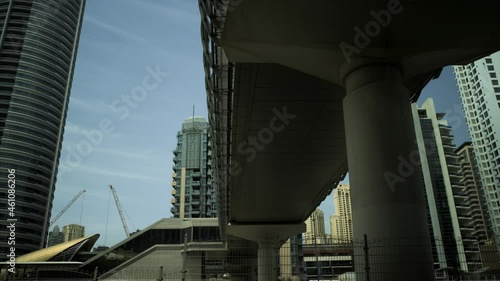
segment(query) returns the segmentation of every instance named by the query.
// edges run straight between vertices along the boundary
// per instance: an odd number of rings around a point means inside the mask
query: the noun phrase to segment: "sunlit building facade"
[[[309,217],[305,222],[306,226],[306,231],[304,234],[304,238],[305,244],[313,244],[324,243],[326,237],[325,228],[324,213],[321,209],[316,209]]]
[[[64,235],[64,241],[66,242],[70,241],[84,237],[85,233],[85,227],[81,225],[75,224],[71,224],[63,226],[62,231]]]
[[[353,234],[352,213],[350,193],[350,185],[346,184],[339,184],[333,193],[335,213],[330,218],[331,238],[333,241],[337,240],[340,242],[347,243],[353,241]]]
[[[496,244],[500,246],[500,51],[463,66],[453,66],[462,104],[465,114],[465,118],[472,143],[483,190],[485,195],[485,199],[493,233],[496,238]]]

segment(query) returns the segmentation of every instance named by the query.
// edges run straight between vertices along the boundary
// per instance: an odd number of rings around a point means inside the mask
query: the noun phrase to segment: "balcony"
[[[192,184],[190,185],[194,186],[198,186],[199,188],[200,184],[200,181],[192,181]]]
[[[172,178],[175,178],[173,179],[177,178],[177,173],[175,172],[172,173]]]
[[[172,181],[172,185],[174,188],[177,184],[176,181]]]
[[[199,172],[195,172],[190,175],[194,178],[200,178],[201,177],[201,173]]]
[[[172,195],[176,195],[176,189],[172,189],[171,192]]]
[[[171,199],[171,204],[175,204],[176,203],[176,199],[174,198]]]

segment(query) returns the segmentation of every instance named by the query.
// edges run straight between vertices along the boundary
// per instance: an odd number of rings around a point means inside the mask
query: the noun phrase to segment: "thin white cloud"
[[[84,165],[83,164],[78,166],[75,170],[86,173],[97,175],[109,176],[116,177],[124,179],[131,179],[152,182],[161,183],[165,183],[167,179],[163,179],[144,175],[145,174],[136,174],[125,172],[113,170],[106,169],[101,167]]]
[[[68,121],[65,126],[64,132],[67,133],[77,135],[82,135],[84,129],[80,126],[75,124]]]
[[[78,136],[85,136],[84,132],[89,132],[90,130],[81,126],[68,121],[67,120],[65,127],[65,134],[68,134]],[[121,133],[111,132],[113,133],[108,133],[104,134],[104,138],[112,137],[115,138],[121,138],[125,135]],[[63,144],[65,145],[63,146],[76,146],[77,142],[67,141],[65,140]]]
[[[142,153],[137,153],[121,150],[105,148],[98,147],[94,149],[94,152],[99,153],[111,155],[126,158],[135,159],[146,160],[150,160],[150,159],[147,155],[152,153],[150,151],[146,151]]]
[[[83,21],[87,21],[98,26],[107,31],[122,37],[136,41],[142,43],[147,43],[147,40],[130,32],[124,30],[110,24],[101,21],[94,18],[90,16],[85,16]]]
[[[144,9],[148,9],[148,12],[156,12],[160,13],[166,17],[170,20],[178,22],[193,21],[200,21],[200,17],[199,14],[191,12],[186,6],[186,2],[190,2],[185,0],[165,1],[153,1],[133,0],[129,0]]]
[[[74,107],[86,112],[100,113],[103,114],[107,113],[111,113],[112,111],[111,107],[104,102],[105,101],[97,100],[88,100],[73,96],[70,101],[70,107]]]
[[[155,45],[151,41],[137,35],[131,32],[126,31],[113,25],[103,22],[92,17],[90,16],[84,18],[84,20],[96,25],[107,31],[119,36],[132,40],[139,43],[143,46],[147,46],[149,48],[153,49],[158,52],[165,54],[169,54],[166,48],[162,46]],[[115,45],[111,44],[108,46],[111,47]]]

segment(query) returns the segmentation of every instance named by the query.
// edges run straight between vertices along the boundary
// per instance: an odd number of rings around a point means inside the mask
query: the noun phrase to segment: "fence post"
[[[188,239],[187,232],[184,236],[183,254],[182,271],[182,281],[185,281],[186,277],[187,270],[186,266],[187,260],[187,245]]]
[[[94,270],[93,276],[92,280],[95,281],[99,280],[98,279],[98,267],[96,266]]]
[[[158,281],[162,281],[164,280],[163,275],[163,266],[160,266],[159,275]]]
[[[369,258],[368,253],[369,249],[368,245],[367,236],[368,235],[364,234],[364,246],[365,262],[365,263],[366,281],[370,281],[370,273]]]

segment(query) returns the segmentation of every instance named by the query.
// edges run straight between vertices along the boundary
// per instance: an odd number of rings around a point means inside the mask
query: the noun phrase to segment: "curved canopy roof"
[[[15,262],[34,262],[57,261],[71,261],[77,252],[82,251],[90,251],[100,235],[96,234],[94,235],[76,239],[49,247],[38,250],[24,255],[17,258]]]

